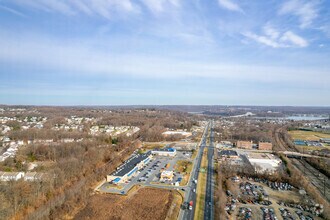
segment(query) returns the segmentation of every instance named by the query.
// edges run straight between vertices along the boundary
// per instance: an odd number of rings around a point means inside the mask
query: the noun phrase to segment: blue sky
[[[124,105],[147,104],[203,104],[236,105],[307,105],[330,106],[330,2],[326,0],[189,0],[0,0],[0,104],[62,105]]]

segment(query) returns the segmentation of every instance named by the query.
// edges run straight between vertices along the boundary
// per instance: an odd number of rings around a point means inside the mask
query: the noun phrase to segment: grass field
[[[195,159],[197,155],[198,151],[199,150],[194,150],[192,154],[191,159]]]
[[[200,172],[198,177],[197,195],[196,204],[195,215],[196,219],[203,219],[204,217],[204,206],[206,187],[207,173],[205,172]],[[201,169],[207,170],[207,148],[204,149],[202,160],[201,163]]]
[[[307,153],[311,151],[313,151],[325,149],[329,149],[330,148],[328,145],[324,145],[325,147],[308,146],[306,146],[296,145],[296,147],[300,152],[304,152]]]
[[[292,139],[297,140],[297,139],[302,140],[318,141],[321,138],[330,138],[330,134],[320,133],[322,132],[307,131],[297,130],[293,130],[288,132],[290,135]]]
[[[157,148],[161,148],[165,147],[166,143],[156,142],[144,142],[142,148],[143,149],[146,151],[151,150]]]
[[[192,162],[184,160],[178,160],[175,167],[175,172],[179,172],[183,174],[183,176],[182,180],[180,184],[182,186],[186,185],[189,179],[190,174],[192,169]]]

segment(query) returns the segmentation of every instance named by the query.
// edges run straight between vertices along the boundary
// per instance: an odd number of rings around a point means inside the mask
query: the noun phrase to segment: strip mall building
[[[126,159],[125,163],[118,167],[116,171],[108,175],[107,176],[107,182],[111,182],[115,184],[123,183],[124,182],[131,178],[135,173],[149,162],[152,157],[152,155],[150,151],[144,154],[136,154],[131,157],[127,160]]]

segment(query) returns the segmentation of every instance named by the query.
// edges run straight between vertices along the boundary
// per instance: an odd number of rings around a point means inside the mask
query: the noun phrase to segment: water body
[[[322,116],[306,115],[297,115],[295,116],[289,116],[285,118],[287,119],[296,121],[303,120],[322,120],[327,119],[330,117]]]
[[[309,121],[322,120],[329,119],[329,117],[328,116],[316,115],[292,115],[294,116],[280,117],[254,117],[252,118],[258,119],[275,120],[285,120],[302,121]]]

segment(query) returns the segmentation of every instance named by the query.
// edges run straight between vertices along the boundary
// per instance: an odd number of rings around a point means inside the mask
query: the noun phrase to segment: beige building
[[[166,171],[162,171],[160,179],[160,181],[172,181],[174,176],[174,175],[173,171],[169,171],[165,170]]]
[[[261,150],[272,150],[272,143],[268,142],[259,142],[258,149]]]
[[[253,145],[252,141],[237,141],[236,146],[238,148],[248,149],[252,149],[252,145]]]

